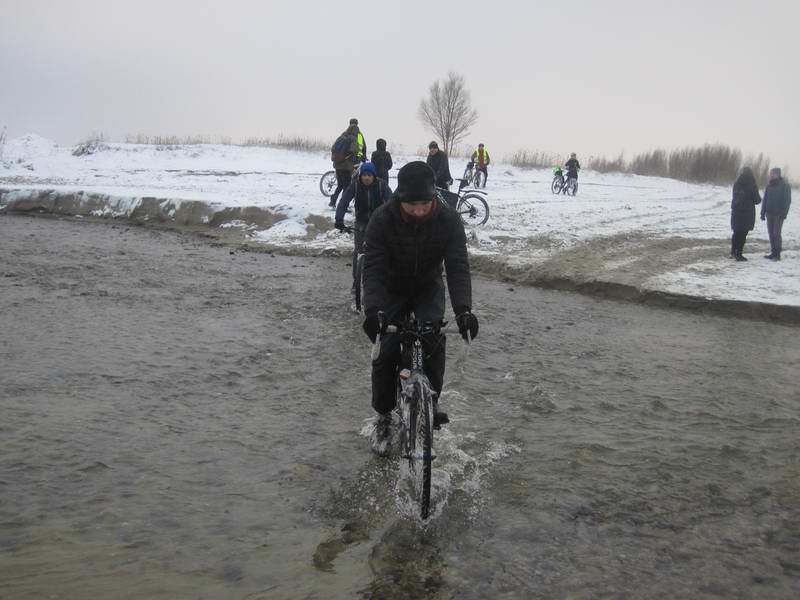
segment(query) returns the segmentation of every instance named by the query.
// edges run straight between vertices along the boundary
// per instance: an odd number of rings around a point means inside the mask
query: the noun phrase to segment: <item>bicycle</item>
[[[484,197],[487,193],[484,191],[474,189],[464,192],[464,188],[468,185],[465,179],[459,179],[460,182],[457,194],[443,188],[437,188],[437,197],[441,202],[445,202],[455,209],[458,213],[464,226],[476,226],[485,224],[488,220],[489,216],[489,205]]]
[[[364,315],[363,297],[364,293],[364,277],[363,273],[364,269],[364,263],[365,257],[364,246],[362,243],[362,246],[357,254],[355,272],[354,301],[354,312]],[[354,227],[347,226],[342,229],[343,232],[354,235]]]
[[[575,196],[578,188],[577,179],[573,177],[564,178],[562,167],[554,167],[554,177],[550,187],[553,194],[558,194],[563,192],[566,195]]]
[[[405,320],[386,326],[386,334],[399,334],[401,347],[401,361],[397,376],[396,399],[396,412],[400,419],[401,448],[403,457],[408,460],[409,471],[412,475],[414,491],[419,503],[421,519],[425,520],[430,516],[433,449],[434,415],[434,405],[437,395],[423,369],[423,357],[422,338],[431,335],[444,335],[448,329],[446,321],[436,323],[419,323],[411,312]],[[372,352],[372,361],[376,360],[379,356],[381,335],[378,334]],[[383,318],[383,313],[379,313],[379,319]]]
[[[461,180],[465,182],[465,187],[471,185],[475,176],[475,171],[474,169],[475,163],[471,161],[467,163],[463,176]]]
[[[322,194],[327,197],[331,197],[338,184],[335,170],[331,170],[323,174],[319,182],[319,187]]]

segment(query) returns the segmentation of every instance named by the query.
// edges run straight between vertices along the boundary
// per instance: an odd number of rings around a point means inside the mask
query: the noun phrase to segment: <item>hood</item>
[[[387,143],[385,139],[377,139],[376,142],[376,146],[377,150],[382,151],[386,151],[386,147]]]

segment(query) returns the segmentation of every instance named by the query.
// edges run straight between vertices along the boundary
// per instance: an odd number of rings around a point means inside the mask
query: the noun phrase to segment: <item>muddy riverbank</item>
[[[702,286],[694,293],[675,292],[667,276],[662,285],[654,282],[653,275],[670,273],[682,265],[714,260],[726,254],[728,241],[698,237],[666,237],[631,232],[591,238],[568,248],[552,249],[553,240],[530,240],[521,246],[512,244],[506,252],[486,252],[481,249],[476,232],[469,231],[472,269],[481,274],[504,282],[574,292],[591,296],[662,307],[677,308],[702,313],[800,325],[800,305],[770,301],[771,293],[757,294],[749,293],[745,299],[737,298],[736,285],[749,286],[741,278],[752,278],[753,274],[730,273],[725,279],[726,295],[718,296],[702,293]],[[288,220],[282,212],[255,206],[230,206],[206,201],[173,199],[166,197],[133,197],[84,192],[65,192],[52,189],[17,189],[0,187],[0,213],[70,217],[115,223],[119,226],[134,225],[196,233],[242,250],[298,256],[349,256],[348,241],[333,233],[333,221],[325,215],[309,214],[302,224],[302,241],[287,243],[265,242],[256,235]],[[789,275],[777,279],[789,285],[794,277]],[[718,269],[710,268],[711,277],[719,277]],[[786,291],[777,294],[785,299]],[[540,254],[547,247],[546,257]]]
[[[209,243],[195,235],[137,227],[4,215],[0,220],[0,598],[124,598],[796,598],[800,592],[800,399],[796,385],[800,356],[796,327],[612,301],[480,278],[475,281],[475,311],[481,319],[481,335],[466,355],[459,339],[450,339],[444,399],[454,423],[437,438],[437,519],[424,529],[396,499],[397,461],[374,458],[362,433],[369,419],[369,347],[356,316],[348,312],[348,258],[283,256]]]

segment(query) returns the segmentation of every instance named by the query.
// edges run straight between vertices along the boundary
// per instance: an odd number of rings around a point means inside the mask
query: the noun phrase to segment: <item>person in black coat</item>
[[[386,149],[387,141],[381,138],[376,141],[377,150],[372,153],[371,157],[371,161],[375,166],[377,172],[377,176],[388,184],[389,178],[389,172],[393,165],[391,155]]]
[[[403,166],[398,173],[398,184],[392,200],[376,210],[367,227],[365,246],[364,279],[365,332],[374,343],[378,335],[385,332],[385,324],[400,320],[412,310],[419,322],[437,322],[444,318],[445,294],[443,279],[443,264],[446,271],[448,291],[459,329],[466,340],[468,331],[474,339],[478,331],[478,319],[471,313],[472,299],[471,277],[464,228],[459,216],[450,206],[435,199],[434,172],[422,161],[413,161]],[[377,413],[376,434],[378,441],[388,440],[390,434],[391,412],[395,406],[396,371],[400,360],[400,341],[397,333],[381,337],[379,357],[372,362],[372,406]],[[445,363],[445,337],[431,334],[423,342],[425,356],[425,371],[438,397],[442,389]],[[448,421],[447,414],[438,411],[438,400],[435,404],[434,428]]]
[[[356,280],[357,262],[358,254],[362,251],[367,225],[372,215],[378,207],[391,199],[391,191],[386,183],[376,176],[376,167],[370,162],[364,162],[359,170],[359,174],[345,190],[338,202],[335,218],[335,227],[341,231],[344,227],[344,216],[351,201],[355,200],[355,222],[353,227],[354,241],[354,246],[352,263],[353,285],[353,294],[357,284]]]
[[[733,232],[731,242],[731,258],[741,261],[747,260],[743,255],[743,250],[748,232],[754,229],[756,212],[754,207],[762,202],[752,168],[744,166],[733,186],[731,206],[731,228]]]
[[[578,173],[581,168],[580,164],[577,158],[576,153],[571,153],[570,159],[566,161],[565,166],[567,169],[567,179],[574,179],[577,181],[578,177]]]
[[[429,143],[429,154],[426,160],[427,165],[433,169],[435,176],[435,186],[448,190],[453,181],[449,168],[449,160],[446,153],[439,149],[437,142],[433,141]]]

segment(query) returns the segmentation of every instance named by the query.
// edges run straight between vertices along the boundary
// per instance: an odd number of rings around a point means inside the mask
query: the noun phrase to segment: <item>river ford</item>
[[[212,244],[190,234],[49,218],[0,216],[0,599],[115,599],[546,598],[796,598],[800,596],[800,346],[797,327],[615,302],[475,278],[475,312],[481,320],[481,334],[467,353],[458,336],[450,336],[443,404],[453,422],[436,439],[435,484],[436,518],[422,526],[396,492],[399,460],[374,457],[369,450],[369,343],[348,307],[348,259],[285,257]]]

